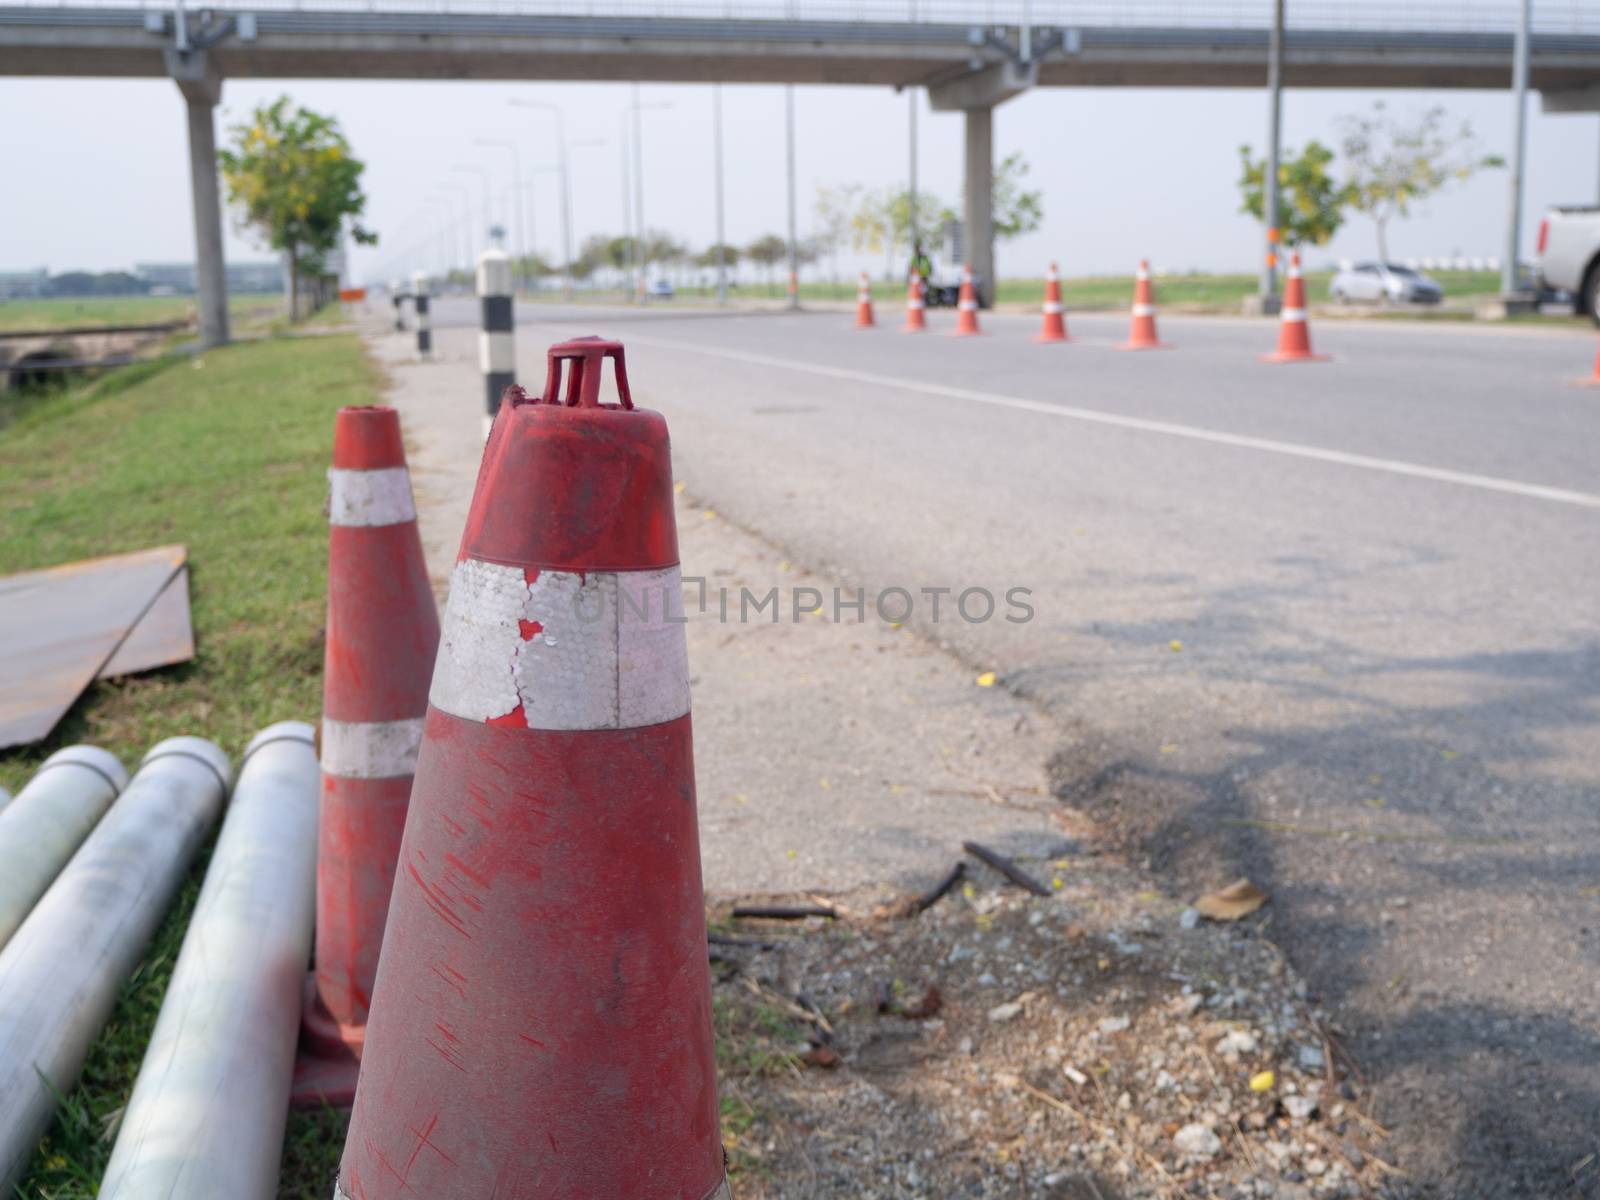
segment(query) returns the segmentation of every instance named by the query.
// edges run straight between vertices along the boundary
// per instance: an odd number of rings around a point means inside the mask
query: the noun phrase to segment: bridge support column
[[[1037,64],[1005,61],[929,87],[930,107],[935,111],[962,111],[965,118],[965,171],[963,220],[967,262],[977,277],[980,303],[991,305],[996,293],[993,206],[993,108],[1033,85],[1037,79]]]
[[[214,109],[220,98],[223,80],[205,51],[166,51],[166,64],[184,99],[187,112],[190,168],[197,276],[200,338],[203,349],[226,344],[229,340],[228,310],[214,116]]]
[[[996,293],[993,216],[993,107],[965,109],[964,197],[963,210],[966,257],[977,280],[980,304],[992,305]]]

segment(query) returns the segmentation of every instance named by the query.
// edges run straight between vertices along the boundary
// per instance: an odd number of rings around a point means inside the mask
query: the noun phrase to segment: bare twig
[[[835,919],[838,914],[834,908],[820,905],[794,906],[737,905],[732,908],[732,917],[742,919],[801,920],[813,917]]]
[[[965,876],[965,863],[958,860],[947,873],[933,888],[916,898],[912,907],[914,912],[919,914],[931,907],[941,899]]]
[[[1051,896],[1051,891],[1017,866],[1013,861],[978,843],[971,841],[964,841],[963,849],[1004,876],[1013,883],[1036,895],[1043,896]]]

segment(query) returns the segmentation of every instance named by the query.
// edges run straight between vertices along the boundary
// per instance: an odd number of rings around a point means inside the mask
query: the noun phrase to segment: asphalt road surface
[[[1060,795],[1124,831],[1180,896],[1246,874],[1272,894],[1271,931],[1332,1006],[1419,1194],[1458,1197],[1600,1197],[1600,699],[1600,393],[1571,385],[1590,370],[1593,342],[1576,334],[1406,323],[1321,321],[1313,335],[1331,363],[1274,366],[1255,360],[1275,342],[1270,322],[1162,318],[1169,352],[1117,353],[1126,318],[1068,315],[1073,344],[1034,345],[1037,318],[985,316],[986,337],[922,335],[902,335],[893,309],[876,332],[853,332],[848,315],[587,312],[519,307],[519,362],[533,384],[544,345],[567,333],[600,332],[626,340],[635,399],[668,415],[678,474],[695,494],[804,562],[869,589],[907,588],[918,604],[915,620],[1015,693],[1042,701],[1060,725],[1050,770]],[[982,623],[951,613],[954,597],[969,587],[1001,597],[1000,613]],[[1006,591],[1030,588],[1031,621],[1004,621]],[[444,301],[441,322],[471,323],[470,305]],[[924,588],[949,588],[935,627]]]

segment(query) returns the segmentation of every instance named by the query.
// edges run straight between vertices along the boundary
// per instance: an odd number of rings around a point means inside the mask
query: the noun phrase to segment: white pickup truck
[[[1588,314],[1600,325],[1600,207],[1588,206],[1553,207],[1541,221],[1538,234],[1536,271],[1542,286],[1567,291],[1574,299],[1574,309],[1580,314]]]

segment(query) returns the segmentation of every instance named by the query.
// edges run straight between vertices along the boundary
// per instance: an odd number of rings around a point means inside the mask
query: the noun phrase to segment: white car
[[[671,282],[665,279],[659,279],[648,285],[647,294],[650,298],[670,300],[674,298],[674,290]]]
[[[1442,288],[1432,279],[1403,265],[1363,262],[1340,270],[1329,283],[1329,297],[1341,303],[1361,302],[1376,303],[1409,303],[1432,304],[1442,301]]]

